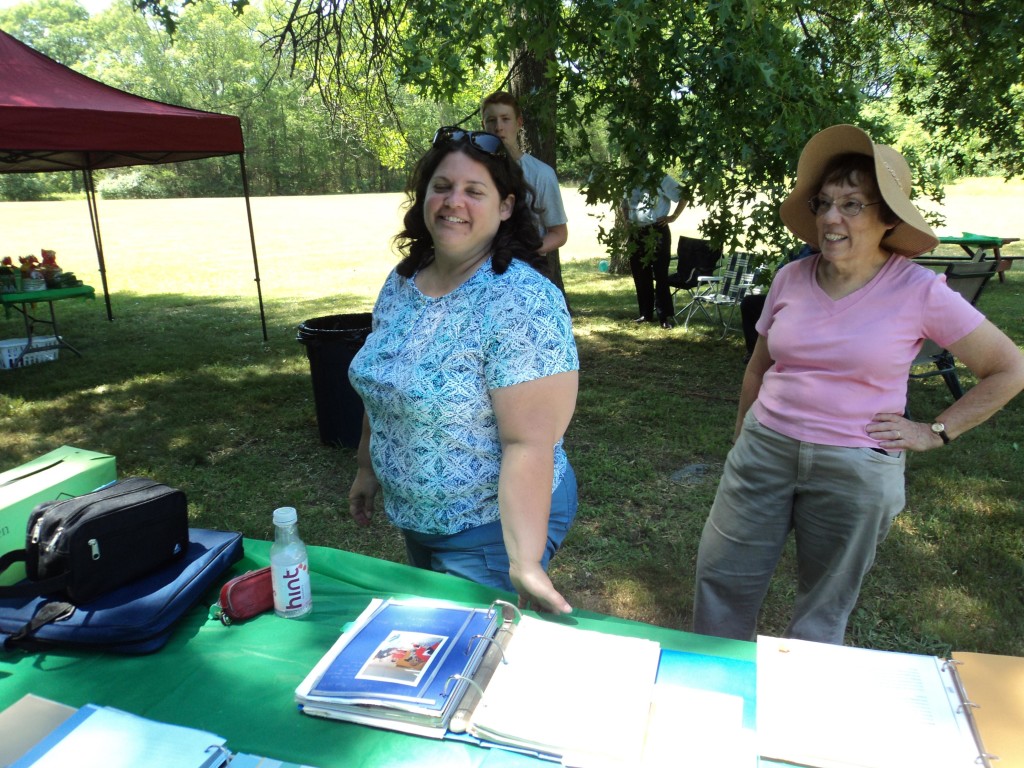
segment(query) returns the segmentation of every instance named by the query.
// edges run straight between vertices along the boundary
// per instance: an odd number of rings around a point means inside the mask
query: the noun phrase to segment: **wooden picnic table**
[[[990,258],[997,261],[996,271],[1000,282],[1005,282],[1004,272],[1012,267],[1013,261],[1024,258],[1020,256],[1004,256],[1001,252],[1002,247],[1020,239],[1015,237],[1000,237],[979,235],[965,232],[958,236],[947,236],[939,237],[940,245],[957,245],[964,251],[964,256],[937,255],[933,252],[917,258],[916,261],[923,264],[941,265],[963,261],[983,261]]]

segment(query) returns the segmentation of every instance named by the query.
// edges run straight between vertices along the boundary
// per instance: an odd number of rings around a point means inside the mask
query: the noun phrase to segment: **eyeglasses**
[[[499,157],[504,157],[506,153],[504,145],[501,139],[492,133],[481,131],[467,131],[455,126],[445,126],[438,129],[433,138],[432,146],[436,147],[466,140],[476,149],[488,155]]]
[[[834,204],[843,216],[849,218],[855,217],[859,215],[865,207],[880,205],[881,201],[870,203],[863,203],[857,200],[848,198],[841,200],[830,200],[820,195],[816,195],[807,201],[812,214],[816,216],[826,214]]]

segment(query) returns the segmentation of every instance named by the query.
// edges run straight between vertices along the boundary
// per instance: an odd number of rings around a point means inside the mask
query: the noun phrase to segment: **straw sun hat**
[[[819,132],[808,141],[801,153],[798,164],[796,186],[780,207],[780,216],[787,228],[804,241],[815,247],[819,247],[815,216],[809,209],[808,200],[819,192],[825,168],[834,157],[850,153],[862,154],[873,158],[878,185],[882,198],[901,221],[881,241],[881,247],[906,256],[913,257],[932,250],[939,244],[931,229],[909,198],[912,182],[910,169],[904,158],[889,146],[874,143],[868,134],[856,126],[843,124],[830,127]]]

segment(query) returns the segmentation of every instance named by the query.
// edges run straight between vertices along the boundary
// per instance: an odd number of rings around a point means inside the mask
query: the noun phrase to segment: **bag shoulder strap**
[[[47,579],[35,581],[24,581],[20,583],[8,586],[0,586],[0,598],[33,597],[59,592],[65,588],[68,582],[68,574],[64,573]],[[26,561],[26,549],[12,551],[0,557],[0,573],[4,572],[13,564]]]
[[[5,651],[12,651],[19,648],[30,651],[34,646],[33,640],[36,632],[42,627],[53,622],[69,618],[75,612],[76,607],[70,603],[64,602],[47,602],[42,605],[30,621],[8,637],[4,638],[2,646]]]

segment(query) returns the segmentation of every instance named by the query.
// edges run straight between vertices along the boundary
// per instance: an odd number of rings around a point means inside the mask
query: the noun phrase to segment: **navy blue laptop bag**
[[[12,597],[0,599],[0,639],[5,650],[43,650],[54,647],[62,647],[128,654],[150,653],[163,647],[170,637],[176,622],[216,585],[221,576],[243,556],[241,533],[188,528],[188,545],[183,555],[165,566],[86,602],[75,604],[64,601],[60,596]]]

